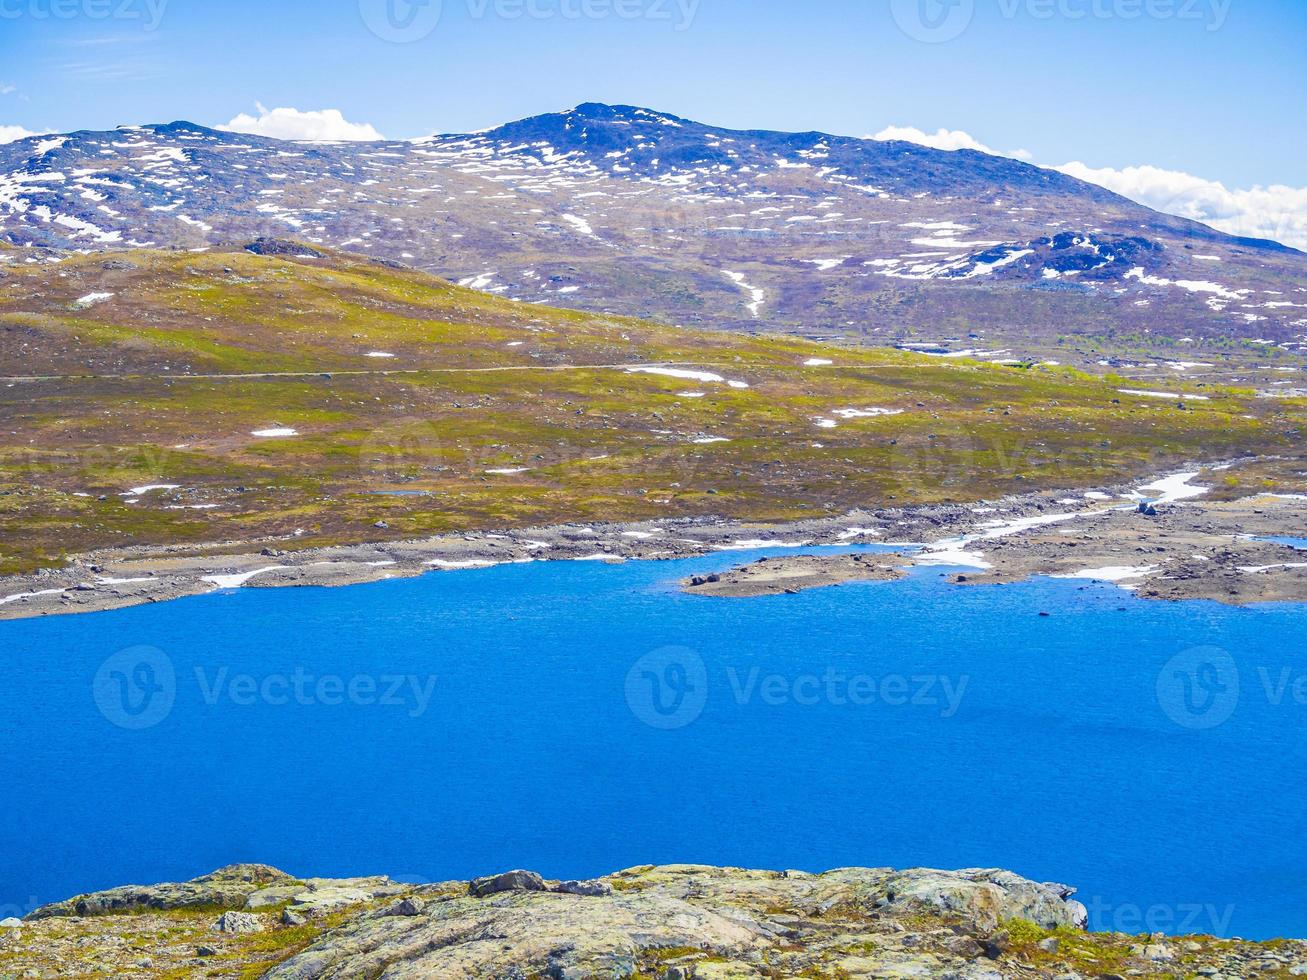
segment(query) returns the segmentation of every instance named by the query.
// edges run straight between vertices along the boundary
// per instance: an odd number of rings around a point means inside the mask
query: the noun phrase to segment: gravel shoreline
[[[426,539],[286,551],[287,541],[239,554],[193,555],[197,548],[134,547],[72,557],[65,567],[0,579],[0,620],[101,611],[236,588],[331,587],[536,560],[671,560],[721,553],[721,573],[738,566],[728,552],[761,548],[903,544],[902,555],[880,554],[877,560],[954,569],[952,580],[965,585],[1010,582],[1041,574],[1115,581],[1145,597],[1159,599],[1202,598],[1237,604],[1307,600],[1307,553],[1258,538],[1307,535],[1307,496],[1265,495],[1224,502],[1203,500],[1201,487],[1215,482],[1209,470],[1159,480],[1160,491],[1144,492],[1128,487],[1037,493],[966,505],[936,505],[855,511],[841,516],[780,524],[759,524],[704,517],[632,523],[582,524],[446,535]],[[763,575],[750,575],[759,590],[725,590],[740,595],[795,591],[870,576],[836,554],[806,568],[811,574],[778,588]],[[1138,512],[1140,499],[1159,500],[1153,515]],[[776,562],[773,575],[788,575],[785,563]]]

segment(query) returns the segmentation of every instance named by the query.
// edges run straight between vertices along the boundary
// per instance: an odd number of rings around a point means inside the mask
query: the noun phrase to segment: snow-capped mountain
[[[826,135],[731,131],[640,108],[587,104],[569,112],[534,117],[478,134],[436,136],[413,142],[306,144],[221,132],[184,122],[28,139],[0,147],[0,237],[8,243],[66,250],[206,247],[270,236],[328,245],[405,263],[514,299],[649,316],[684,324],[866,337],[882,342],[984,330],[987,338],[1152,334],[1182,339],[1246,338],[1297,350],[1307,341],[1307,255],[1276,243],[1234,238],[1194,222],[1167,216],[1069,176],[998,156]]]

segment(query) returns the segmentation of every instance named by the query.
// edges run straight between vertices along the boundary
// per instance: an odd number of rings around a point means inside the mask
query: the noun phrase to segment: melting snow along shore
[[[1112,582],[1151,598],[1209,598],[1238,603],[1278,600],[1307,601],[1307,568],[1291,546],[1264,539],[1307,526],[1307,496],[1267,495],[1230,502],[1209,502],[1198,472],[1184,472],[1127,488],[1090,490],[1071,498],[1063,491],[979,503],[869,510],[777,527],[702,517],[619,524],[602,523],[450,535],[430,539],[339,546],[290,552],[278,550],[294,542],[257,542],[249,554],[178,557],[175,549],[130,548],[72,558],[65,567],[0,581],[0,619],[100,610],[236,588],[345,585],[436,572],[475,572],[500,565],[545,560],[616,561],[720,555],[723,572],[738,564],[731,553],[764,550],[845,549],[818,552],[838,564],[858,542],[883,542],[898,550],[897,566],[932,568],[964,585],[1017,581],[1035,575]],[[833,584],[830,574],[804,567],[813,584]],[[168,483],[127,490],[137,496],[173,487]],[[892,577],[852,566],[850,578]],[[1156,509],[1155,517],[1138,512],[1145,501]]]

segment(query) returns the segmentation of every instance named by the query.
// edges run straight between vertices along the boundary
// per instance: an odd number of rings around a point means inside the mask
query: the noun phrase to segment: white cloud
[[[1162,212],[1195,220],[1235,236],[1268,239],[1307,250],[1307,189],[1279,185],[1231,190],[1221,183],[1179,171],[1167,170],[1147,165],[1122,168],[1092,168],[1078,161],[1051,168],[1103,187]],[[1029,161],[1034,156],[1024,149],[1006,153],[992,149],[965,131],[941,129],[932,134],[914,127],[888,127],[870,138],[878,140],[903,140],[946,151],[967,149]]]
[[[911,142],[941,150],[953,151],[963,149],[970,149],[992,154],[996,152],[980,142],[966,132],[958,130],[949,130],[942,128],[932,135],[914,127],[905,127],[889,126],[870,138],[882,141],[897,140]]]
[[[12,125],[0,125],[0,144],[4,144],[14,142],[28,137],[42,135],[39,133],[30,131],[20,126]]]
[[[6,96],[15,93],[17,90],[17,86],[12,84],[0,84],[0,96]]]
[[[370,124],[348,122],[339,109],[329,109],[305,111],[287,107],[269,109],[258,103],[259,117],[241,113],[226,124],[215,127],[220,130],[288,140],[329,141],[379,141],[385,138]]]
[[[897,140],[911,142],[937,149],[948,151],[968,149],[1000,156],[1007,156],[1022,160],[1030,160],[1033,155],[1027,150],[1021,149],[1005,152],[996,150],[984,144],[965,131],[940,128],[934,133],[928,133],[915,127],[904,127],[890,126],[869,138],[881,141]]]
[[[1183,172],[1148,166],[1094,169],[1078,161],[1055,168],[1071,176],[1100,185],[1131,199],[1160,211],[1196,220],[1233,235],[1269,239],[1300,248],[1307,248],[1307,187],[1297,188],[1280,185],[1231,190],[1221,183]]]

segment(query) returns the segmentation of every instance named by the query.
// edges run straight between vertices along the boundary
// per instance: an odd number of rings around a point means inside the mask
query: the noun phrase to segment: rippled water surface
[[[952,587],[932,568],[898,583],[859,584],[789,596],[720,601],[677,594],[668,581],[724,565],[721,556],[670,563],[534,563],[338,589],[246,590],[106,613],[0,624],[9,669],[0,690],[5,818],[0,827],[0,906],[5,914],[109,885],[189,878],[235,861],[263,861],[301,875],[387,874],[436,881],[525,866],[555,877],[584,877],[646,862],[689,862],[818,870],[841,866],[997,866],[1078,886],[1098,928],[1307,936],[1307,750],[1307,607],[1148,603],[1112,586],[1047,580],[1002,587]]]

